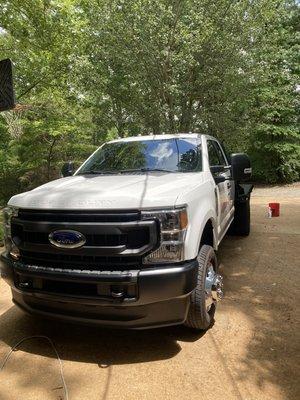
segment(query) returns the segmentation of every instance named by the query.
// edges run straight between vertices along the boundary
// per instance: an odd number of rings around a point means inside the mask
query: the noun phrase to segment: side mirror
[[[62,178],[63,177],[71,176],[73,175],[75,171],[75,167],[73,162],[70,161],[63,164],[61,171]]]
[[[249,158],[247,154],[243,153],[235,153],[231,155],[231,159],[232,177],[235,181],[244,182],[248,181],[251,177],[252,172],[251,163]]]

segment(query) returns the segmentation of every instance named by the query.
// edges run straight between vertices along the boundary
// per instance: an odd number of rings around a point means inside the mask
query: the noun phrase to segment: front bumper
[[[54,270],[30,266],[12,261],[5,253],[0,256],[0,268],[2,278],[6,280],[12,289],[13,302],[22,309],[27,312],[66,321],[122,328],[142,328],[172,325],[183,323],[186,319],[189,306],[190,293],[196,288],[198,264],[196,260],[189,261],[181,264],[164,266],[157,266],[140,270],[128,271],[99,271],[91,273],[87,271],[72,271]]]

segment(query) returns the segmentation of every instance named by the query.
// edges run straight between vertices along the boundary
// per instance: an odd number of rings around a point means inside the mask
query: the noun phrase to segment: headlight
[[[18,209],[14,207],[10,206],[8,206],[3,210],[4,230],[4,239],[5,247],[7,251],[14,259],[18,259],[19,255],[19,251],[18,248],[12,239],[11,228],[11,219],[18,216]]]
[[[161,243],[159,248],[144,258],[143,263],[166,263],[179,262],[184,260],[184,243],[188,221],[187,215],[187,211],[185,207],[182,207],[177,209],[145,211],[142,212],[142,219],[151,219],[155,218],[159,221],[161,230]]]

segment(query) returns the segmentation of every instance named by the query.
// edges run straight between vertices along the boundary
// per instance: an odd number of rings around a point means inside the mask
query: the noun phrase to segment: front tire
[[[221,276],[217,274],[218,270],[218,265],[216,256],[213,247],[204,244],[201,248],[197,257],[198,265],[198,269],[197,286],[191,295],[189,312],[184,325],[190,328],[198,330],[206,330],[213,324],[217,301],[223,296],[222,287],[222,280]]]

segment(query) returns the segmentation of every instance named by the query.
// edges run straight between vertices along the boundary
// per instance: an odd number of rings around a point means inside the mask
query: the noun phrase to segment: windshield
[[[114,142],[105,144],[96,151],[82,166],[76,174],[91,174],[120,173],[140,171],[142,172],[149,171],[184,172],[193,172],[201,170],[202,166],[201,157],[201,147],[198,139],[194,138],[184,138],[180,139],[144,140]]]

